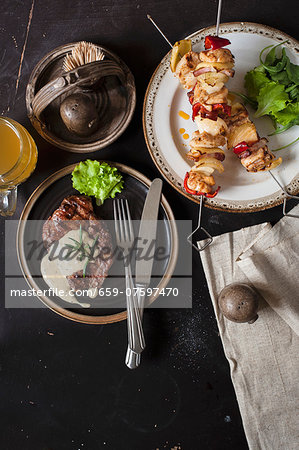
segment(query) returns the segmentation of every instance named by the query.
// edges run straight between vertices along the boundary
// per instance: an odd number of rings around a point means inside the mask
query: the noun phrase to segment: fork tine
[[[128,201],[126,198],[125,203],[126,201],[126,206],[128,221],[130,233],[130,239],[131,241],[134,240],[134,232],[133,228],[132,223],[130,212]]]
[[[120,240],[119,229],[119,219],[117,213],[116,204],[117,200],[113,202],[114,215],[114,219],[115,231],[117,243],[119,244]]]
[[[131,349],[137,353],[141,352],[145,346],[140,314],[136,298],[136,294],[134,292],[134,284],[132,277],[130,258],[134,242],[134,236],[129,207],[128,202],[125,203],[123,199],[113,201],[115,225],[115,229],[117,244],[123,255],[124,266],[125,270],[126,294],[127,305],[128,329],[128,341],[130,349]]]
[[[123,217],[123,223],[125,239],[128,242],[130,239],[129,235],[128,222],[127,217],[125,213],[124,202],[125,201],[121,200],[121,206]]]
[[[122,213],[121,210],[120,206],[120,202],[121,201],[117,200],[118,219],[118,223],[120,236],[120,241],[123,241],[124,239],[123,221]]]

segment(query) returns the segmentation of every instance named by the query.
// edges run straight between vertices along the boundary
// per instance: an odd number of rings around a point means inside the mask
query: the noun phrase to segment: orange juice
[[[20,140],[19,138],[12,128],[2,121],[0,123],[0,156],[1,154],[0,163],[0,175],[7,173],[17,162],[20,156]]]
[[[12,215],[15,209],[16,203],[16,190],[17,186],[28,178],[34,170],[37,162],[37,150],[36,145],[28,131],[21,125],[12,119],[4,117],[0,117],[0,215]]]

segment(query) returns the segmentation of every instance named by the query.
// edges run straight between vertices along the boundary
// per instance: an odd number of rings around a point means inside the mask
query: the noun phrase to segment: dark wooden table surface
[[[0,315],[1,357],[0,361],[1,417],[0,450],[96,450],[100,449],[131,450],[149,450],[179,448],[185,450],[246,449],[247,445],[226,359],[223,352],[199,255],[193,254],[193,310],[147,310],[145,321],[147,344],[141,369],[131,372],[123,363],[126,346],[126,326],[124,322],[106,326],[95,326],[73,323],[56,315],[48,309],[5,309],[3,300]],[[39,183],[59,168],[80,160],[80,156],[51,147],[33,129],[26,115],[25,104],[25,89],[31,71],[40,58],[57,46],[73,41],[86,40],[101,44],[116,52],[130,67],[136,79],[137,89],[137,107],[132,122],[119,140],[99,153],[89,154],[90,158],[99,157],[122,162],[139,170],[152,179],[159,175],[148,153],[143,137],[141,116],[144,93],[152,72],[169,48],[146,18],[148,12],[156,19],[171,41],[175,41],[199,29],[215,23],[216,1],[136,0],[105,1],[101,0],[2,0],[0,7],[0,114],[16,119],[29,129],[38,145],[39,159],[35,173],[19,190],[18,207],[14,218],[18,218],[26,200]],[[222,22],[247,21],[267,24],[298,38],[296,11],[297,3],[278,0],[250,1],[226,0],[223,7]],[[249,214],[231,214],[205,209],[203,218],[213,235],[266,221],[276,222],[281,216],[281,206],[264,212]],[[176,193],[165,181],[163,190],[177,219],[196,219],[197,206]],[[1,218],[1,292],[4,293],[4,220]]]

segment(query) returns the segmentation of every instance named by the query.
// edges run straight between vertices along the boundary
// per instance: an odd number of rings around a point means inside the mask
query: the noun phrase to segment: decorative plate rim
[[[17,258],[23,275],[29,287],[38,291],[39,287],[33,279],[27,264],[23,249],[23,240],[25,223],[35,203],[43,192],[53,183],[72,172],[77,163],[73,163],[55,172],[44,180],[33,192],[27,201],[23,209],[19,220],[16,237]],[[36,296],[39,300],[57,314],[73,321],[88,324],[105,324],[118,322],[126,319],[127,315],[126,311],[119,312],[115,314],[99,316],[86,315],[77,313],[59,306],[53,301],[46,296]],[[170,280],[176,265],[178,254],[178,234],[174,214],[168,202],[162,193],[160,205],[161,203],[168,219],[171,236],[171,251],[167,267],[158,285],[159,289],[165,288]],[[121,163],[110,161],[104,161],[116,167],[121,171],[132,176],[142,183],[147,187],[151,185],[151,180],[135,169]],[[159,295],[155,294],[148,299],[148,304],[152,304],[157,299]],[[102,159],[98,161],[104,162]]]
[[[201,199],[184,191],[182,180],[178,181],[177,177],[172,174],[172,169],[169,164],[161,153],[159,146],[154,142],[153,119],[148,117],[150,111],[149,100],[153,104],[158,89],[159,83],[154,87],[154,83],[157,77],[161,80],[169,68],[171,49],[163,58],[153,73],[148,84],[144,98],[142,118],[143,130],[145,141],[150,155],[157,168],[170,185],[182,195],[194,202],[199,204]],[[227,201],[223,200],[221,205],[216,197],[211,199],[205,198],[205,206],[216,210],[228,212],[239,212],[244,213],[261,211],[281,204],[286,196],[279,190],[271,194],[260,199],[246,200],[240,200],[238,206],[229,203],[234,201]],[[287,34],[270,26],[251,22],[229,22],[220,24],[220,30],[222,34],[234,32],[246,32],[250,34],[261,34],[271,38],[275,34],[275,39],[280,41],[287,40],[286,46],[299,53],[299,42]],[[198,30],[186,37],[186,39],[192,39],[193,44],[204,40],[205,35],[215,31],[215,26],[210,26]],[[299,173],[290,182],[285,188],[291,195],[296,195],[299,191]],[[154,88],[155,92],[151,92]]]

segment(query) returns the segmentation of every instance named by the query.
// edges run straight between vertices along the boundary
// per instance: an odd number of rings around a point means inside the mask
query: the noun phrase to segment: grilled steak
[[[107,276],[112,263],[112,240],[108,229],[104,221],[95,216],[91,199],[83,195],[72,195],[64,199],[58,209],[57,208],[44,224],[42,237],[46,249],[49,250],[52,244],[60,239],[71,230],[80,228],[80,223],[82,228],[88,233],[90,237],[94,239],[98,236],[95,254],[99,253],[96,257],[87,264],[85,278],[83,275],[83,270],[79,271],[67,277],[71,289],[77,290],[90,289],[99,289]]]

